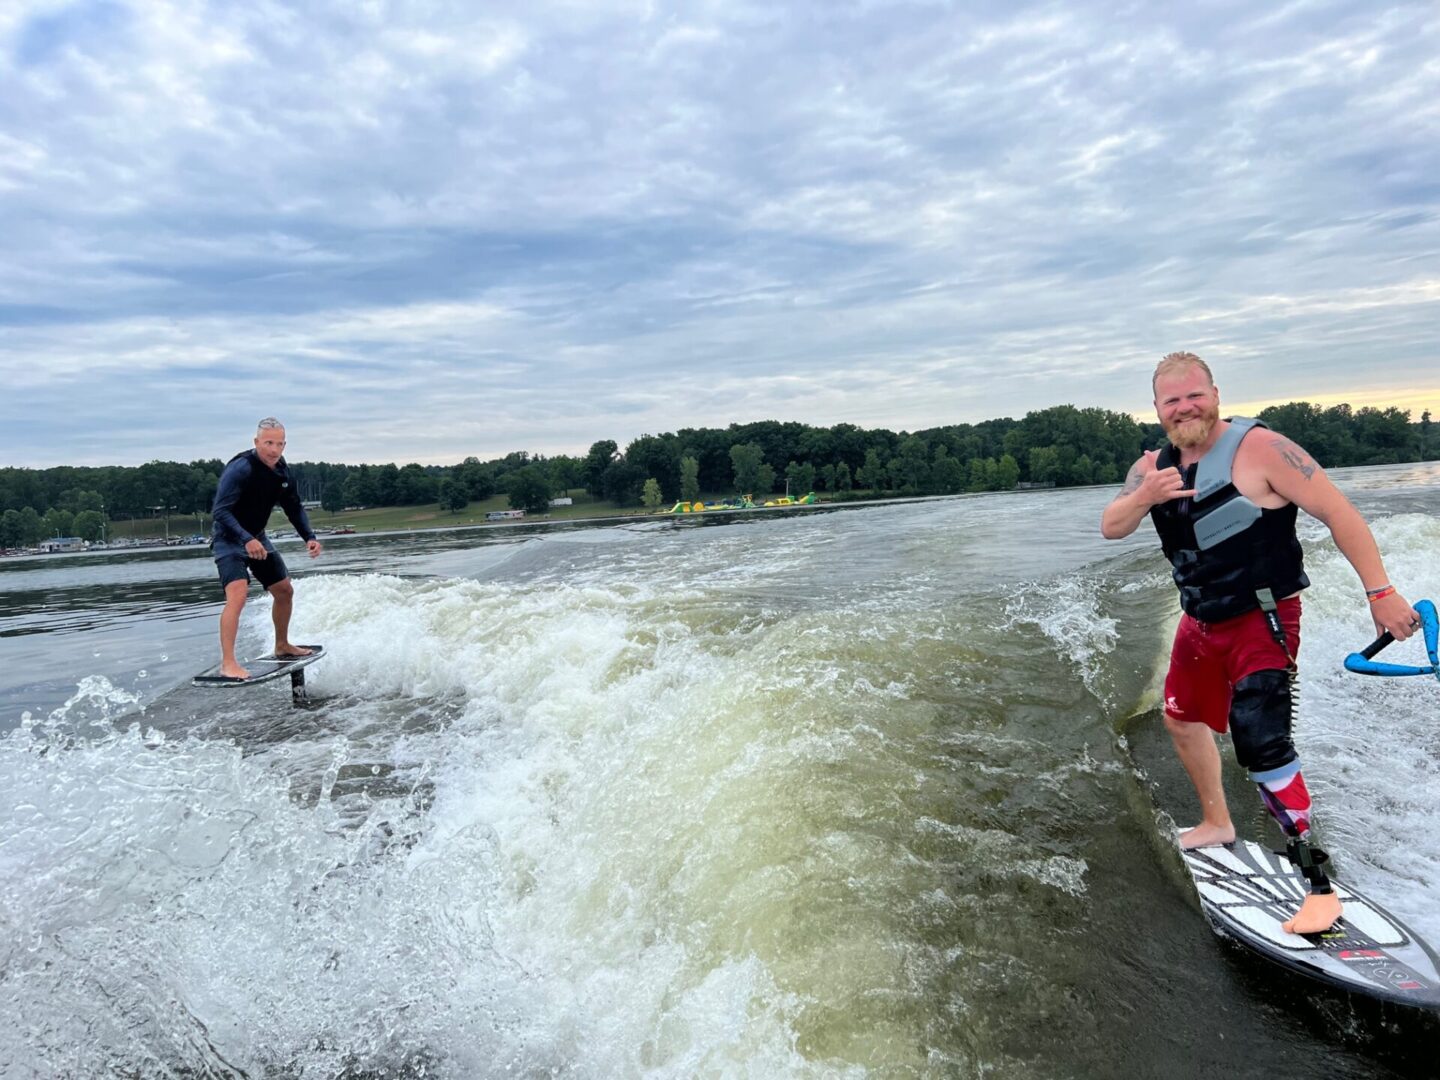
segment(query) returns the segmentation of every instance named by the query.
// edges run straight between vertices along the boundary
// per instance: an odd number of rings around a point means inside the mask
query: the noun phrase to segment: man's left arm
[[[1356,508],[1333,483],[1325,472],[1304,449],[1286,437],[1268,431],[1255,433],[1263,440],[1261,456],[1265,477],[1272,489],[1326,525],[1337,547],[1354,568],[1368,597],[1389,588],[1389,593],[1369,604],[1377,633],[1388,631],[1397,640],[1406,640],[1418,626],[1418,615],[1400,593],[1391,587],[1373,533]]]

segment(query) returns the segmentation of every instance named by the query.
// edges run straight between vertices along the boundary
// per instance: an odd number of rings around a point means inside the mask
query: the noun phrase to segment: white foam
[[[1118,640],[1116,619],[1102,613],[1099,580],[1075,574],[1060,580],[1024,584],[1013,591],[1006,605],[1007,622],[1002,629],[1009,631],[1018,627],[1035,626],[1053,642],[1058,653],[1078,667],[1088,689],[1098,694],[1097,684],[1107,658],[1114,650]]]
[[[1374,678],[1344,672],[1342,659],[1376,637],[1357,577],[1330,540],[1322,537],[1307,543],[1307,567],[1314,586],[1304,594],[1300,690],[1296,739],[1315,804],[1321,841],[1335,855],[1341,876],[1386,905],[1431,942],[1440,940],[1440,706],[1440,687],[1434,678]],[[1408,600],[1440,599],[1440,521],[1430,515],[1407,514],[1371,520],[1391,580]],[[1401,663],[1427,663],[1419,638],[1390,646],[1378,659]]]
[[[845,1064],[807,1063],[794,1048],[802,1001],[776,973],[766,935],[781,934],[822,882],[858,906],[865,891],[889,887],[910,835],[874,848],[878,796],[923,787],[924,773],[904,760],[906,709],[922,734],[934,708],[914,705],[916,658],[948,654],[943,612],[899,612],[888,599],[867,612],[799,614],[729,599],[723,574],[704,596],[597,574],[563,582],[412,581],[385,575],[330,575],[299,579],[292,640],[324,642],[328,657],[308,670],[316,697],[338,699],[275,745],[160,741],[102,724],[65,752],[29,728],[1,746],[0,775],[18,777],[19,803],[0,827],[7,911],[44,912],[43,922],[9,926],[13,938],[41,943],[6,986],[78,1026],[68,1037],[0,1031],[0,1059],[38,1060],[57,1075],[95,1073],[101,1046],[141,1071],[157,1062],[225,1062],[254,1074],[298,1061],[321,1076],[342,1070],[346,1053],[373,1064],[436,1054],[450,1076],[583,1070],[586,1075],[844,1075]],[[345,763],[373,761],[377,742],[403,793],[339,805],[322,796]],[[1059,856],[1041,860],[1017,842],[1013,872],[1070,893],[1083,890],[1084,862]],[[908,942],[884,928],[847,946],[852,980],[872,980]],[[445,727],[407,726],[403,705],[444,702]],[[269,630],[268,602],[248,605],[244,640],[262,646]],[[907,1061],[914,1048],[877,1030],[876,1053]],[[874,792],[830,782],[826,770],[863,770]],[[832,964],[813,992],[834,993],[848,984]],[[423,777],[433,803],[405,793]]]

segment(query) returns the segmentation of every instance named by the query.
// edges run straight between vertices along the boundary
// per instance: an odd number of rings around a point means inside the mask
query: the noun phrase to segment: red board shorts
[[[1284,670],[1299,651],[1300,597],[1294,596],[1278,601],[1277,609],[1289,648],[1289,658],[1271,635],[1263,613],[1257,609],[1231,619],[1210,624],[1183,614],[1176,632],[1164,688],[1166,715],[1177,721],[1204,723],[1221,735],[1228,730],[1231,698],[1234,685],[1249,675],[1265,670]]]

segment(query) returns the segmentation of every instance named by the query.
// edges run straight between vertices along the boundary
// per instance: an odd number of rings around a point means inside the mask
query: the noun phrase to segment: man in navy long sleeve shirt
[[[275,654],[281,656],[307,656],[311,650],[290,644],[288,634],[294,592],[285,563],[264,531],[274,507],[280,506],[305,543],[312,559],[323,551],[311,527],[283,456],[286,443],[284,427],[273,417],[259,421],[253,448],[231,458],[220,478],[212,510],[214,525],[212,548],[225,596],[220,628],[222,654],[221,675],[242,680],[249,674],[236,660],[235,643],[252,573],[273,598],[272,616],[275,629]]]

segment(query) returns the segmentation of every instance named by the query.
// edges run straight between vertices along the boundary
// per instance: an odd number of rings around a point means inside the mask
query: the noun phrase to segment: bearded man
[[[1165,687],[1164,721],[1201,804],[1201,824],[1180,833],[1182,848],[1232,844],[1236,836],[1223,791],[1215,733],[1231,732],[1237,757],[1286,836],[1288,855],[1308,879],[1309,895],[1284,929],[1293,933],[1316,933],[1329,928],[1341,915],[1341,905],[1323,869],[1328,856],[1310,841],[1311,803],[1291,736],[1295,660],[1299,649],[1300,591],[1309,585],[1295,528],[1299,508],[1321,521],[1360,578],[1376,630],[1404,641],[1420,625],[1417,614],[1388,581],[1373,534],[1361,516],[1302,447],[1249,418],[1219,419],[1219,393],[1208,365],[1193,353],[1176,352],[1160,361],[1152,380],[1157,415],[1170,441],[1158,451],[1146,451],[1130,470],[1122,490],[1102,513],[1101,532],[1108,540],[1130,536],[1147,515],[1151,517],[1179,588],[1183,613],[1176,632]]]

